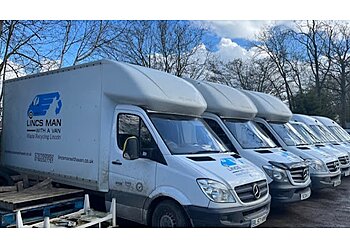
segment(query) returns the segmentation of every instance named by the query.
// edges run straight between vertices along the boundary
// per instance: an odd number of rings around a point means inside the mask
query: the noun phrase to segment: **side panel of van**
[[[101,78],[99,65],[82,74],[81,69],[50,74],[39,77],[31,77],[13,82],[5,83],[4,100],[4,112],[2,146],[2,164],[21,172],[27,172],[44,176],[48,176],[63,183],[70,184],[84,188],[99,190],[99,180],[100,114],[100,102],[101,98],[100,85]]]

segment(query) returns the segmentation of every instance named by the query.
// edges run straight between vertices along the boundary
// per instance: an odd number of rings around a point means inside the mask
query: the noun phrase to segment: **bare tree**
[[[120,39],[117,41],[113,41],[110,43],[103,49],[106,56],[113,59],[147,67],[153,67],[156,57],[154,56],[155,46],[154,40],[155,30],[155,22],[149,21],[139,20],[141,21],[128,21],[125,25],[125,30],[120,35]],[[118,29],[118,27],[114,25],[114,29]]]
[[[316,89],[317,94],[321,104],[321,92],[330,70],[331,64],[331,60],[327,56],[330,52],[331,48],[331,44],[333,33],[332,26],[327,25],[327,23],[323,21],[317,21],[313,20],[311,21],[306,21],[296,22],[296,24],[298,31],[294,33],[294,37],[298,40],[301,45],[303,45],[306,50],[307,55],[306,59],[312,72]]]
[[[117,60],[125,61],[131,63],[160,70],[180,76],[186,75],[198,78],[204,73],[206,65],[210,59],[210,53],[203,50],[202,39],[204,30],[202,28],[193,26],[192,24],[186,21],[177,21],[160,20],[156,21],[129,21],[126,26],[125,31],[121,35],[117,43],[111,43],[103,50],[107,56]],[[197,54],[202,53],[200,58]]]
[[[283,81],[285,90],[289,106],[293,111],[294,102],[293,97],[293,91],[291,85],[293,78],[290,77],[291,70],[290,57],[291,52],[289,46],[291,42],[291,36],[290,29],[283,26],[273,26],[269,27],[262,31],[258,37],[260,42],[255,43],[255,46],[262,52],[266,53],[274,64]]]
[[[340,106],[340,114],[339,114],[341,125],[344,127],[347,119],[347,109],[348,105],[347,94],[350,85],[348,81],[349,76],[350,64],[350,28],[347,23],[339,22],[331,22],[327,24],[329,25],[333,31],[332,36],[330,42],[330,52],[327,56],[332,63],[332,67],[330,69],[330,75],[333,79],[330,83],[335,83],[330,88],[337,93],[337,96],[339,96],[340,102],[338,102]]]
[[[268,57],[260,58],[254,57],[248,60],[239,59],[235,59],[226,63],[219,61],[211,64],[209,68],[210,72],[206,78],[206,80],[244,89],[268,93],[273,94],[279,96],[284,99],[280,94],[283,87],[281,83],[280,77],[272,61]]]
[[[109,44],[114,43],[124,30],[124,22],[120,21],[118,26],[115,25],[116,21],[75,21],[67,20],[57,22],[54,27],[50,32],[51,40],[53,44],[51,54],[50,58],[56,61],[59,68],[65,66],[75,65],[91,59],[102,58],[101,53]]]
[[[10,71],[17,76],[24,72],[32,73],[41,68],[41,55],[42,51],[38,47],[44,43],[41,39],[45,28],[45,22],[41,21],[1,21],[0,52],[0,73],[1,81],[6,80],[7,72]],[[2,100],[3,93],[1,88],[0,100]]]

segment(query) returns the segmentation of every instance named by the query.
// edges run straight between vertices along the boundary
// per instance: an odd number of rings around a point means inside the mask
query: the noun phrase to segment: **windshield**
[[[295,146],[308,145],[308,142],[288,123],[270,123],[271,126],[274,130],[284,142],[286,145],[291,146]]]
[[[272,148],[277,147],[276,145],[260,127],[256,125],[256,123],[252,121],[244,121],[224,119],[224,122],[230,131],[242,147],[242,148],[247,149],[268,148]]]
[[[312,132],[306,125],[295,123],[290,124],[296,129],[299,134],[303,136],[303,137],[308,143],[309,144],[315,144],[320,143],[322,142],[317,135]]]
[[[338,137],[341,141],[346,142],[350,142],[350,136],[346,131],[341,128],[337,126],[328,126],[329,130]]]
[[[337,142],[338,140],[337,138],[333,136],[331,132],[321,125],[310,125],[310,126],[313,130],[323,141],[324,142]]]
[[[206,124],[201,119],[192,117],[175,115],[151,114],[150,118],[172,154],[189,154],[212,153],[227,152],[226,148]]]

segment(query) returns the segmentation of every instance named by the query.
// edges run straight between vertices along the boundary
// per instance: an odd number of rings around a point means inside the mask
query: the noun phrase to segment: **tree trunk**
[[[347,118],[347,109],[346,90],[346,69],[344,63],[341,67],[341,82],[340,86],[341,94],[340,92],[341,101],[340,99],[341,109],[340,118],[341,126],[344,127],[345,127]]]

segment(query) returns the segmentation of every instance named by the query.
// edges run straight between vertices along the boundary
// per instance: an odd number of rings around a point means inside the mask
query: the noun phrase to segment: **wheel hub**
[[[168,228],[172,228],[176,226],[176,222],[174,218],[170,214],[167,214],[163,215],[160,219],[160,227]]]

